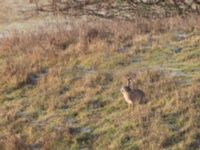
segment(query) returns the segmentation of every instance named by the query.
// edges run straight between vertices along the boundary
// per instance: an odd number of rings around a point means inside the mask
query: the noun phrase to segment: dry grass
[[[94,22],[77,24],[70,30],[63,25],[54,31],[44,28],[35,32],[25,33],[16,32],[1,41],[0,48],[0,86],[0,136],[0,149],[20,149],[39,148],[48,150],[53,149],[142,149],[199,149],[199,121],[200,114],[199,110],[200,102],[200,76],[198,68],[199,50],[199,17],[195,16],[185,19],[177,17],[159,20],[139,20],[133,23],[122,21],[109,21],[101,20]],[[133,85],[143,90],[150,101],[144,105],[137,104],[133,110],[128,110],[119,89],[124,82],[127,75],[133,77]],[[187,34],[182,40],[178,39],[179,32]],[[180,46],[183,50],[179,52],[173,50]]]

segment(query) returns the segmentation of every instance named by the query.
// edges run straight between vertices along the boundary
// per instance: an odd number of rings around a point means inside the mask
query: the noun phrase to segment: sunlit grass
[[[46,30],[41,33],[19,33],[5,39],[1,42],[0,51],[0,73],[1,77],[0,82],[0,136],[0,149],[27,149],[34,146],[44,149],[68,149],[72,150],[83,149],[125,149],[129,150],[148,149],[199,149],[199,121],[200,117],[199,106],[200,93],[199,52],[199,33],[192,34],[188,31],[182,31],[191,36],[186,40],[178,41],[174,40],[174,32],[168,30],[164,33],[160,32],[152,34],[146,33],[139,35],[127,32],[127,27],[119,23],[118,27],[121,31],[104,29],[104,23],[99,22],[98,25],[82,27],[81,31],[75,27],[70,31],[62,27],[62,31],[52,33]],[[148,98],[150,103],[144,104],[136,104],[133,109],[129,109],[120,92],[121,85],[126,83],[126,76],[132,77],[134,86],[143,90]],[[129,46],[123,46],[127,44],[127,34],[128,36]],[[152,41],[147,40],[152,35]],[[176,51],[179,46],[183,49]],[[9,147],[7,143],[11,143]]]

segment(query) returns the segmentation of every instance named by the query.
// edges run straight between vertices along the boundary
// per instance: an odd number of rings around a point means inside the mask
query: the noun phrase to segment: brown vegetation
[[[77,24],[71,29],[62,24],[54,31],[43,28],[34,32],[16,32],[0,41],[0,86],[0,135],[0,149],[26,149],[36,147],[44,149],[80,149],[84,148],[93,149],[147,149],[151,147],[152,149],[185,148],[194,150],[199,148],[199,111],[200,83],[198,55],[199,51],[199,25],[200,21],[199,16],[192,16],[186,19],[178,17],[151,20],[138,18],[136,22],[102,20],[93,22]],[[151,102],[144,105],[137,105],[130,113],[123,101],[119,89],[123,83],[122,78],[127,75],[134,77],[133,85],[143,90]],[[187,35],[182,39],[177,38],[176,32],[182,32]],[[183,50],[177,52],[172,48],[182,46]]]

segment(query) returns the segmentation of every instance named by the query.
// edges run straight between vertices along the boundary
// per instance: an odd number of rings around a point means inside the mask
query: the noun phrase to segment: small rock
[[[83,133],[91,133],[92,130],[90,128],[86,127],[84,128],[82,128],[81,131]]]
[[[182,48],[176,48],[174,49],[175,53],[180,53],[182,50]]]
[[[179,41],[185,40],[188,36],[186,35],[188,34],[181,33],[183,34],[179,34],[176,36],[176,40]]]
[[[115,51],[123,53],[124,52],[126,51],[126,48],[125,48],[121,47],[123,48],[119,48]]]
[[[40,143],[35,143],[37,144],[31,144],[30,146],[32,150],[40,150],[42,146]]]

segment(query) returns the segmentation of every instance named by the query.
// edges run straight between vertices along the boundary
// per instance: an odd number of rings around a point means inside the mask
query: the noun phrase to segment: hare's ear
[[[129,76],[127,79],[127,86],[130,87],[131,85],[131,78]]]

